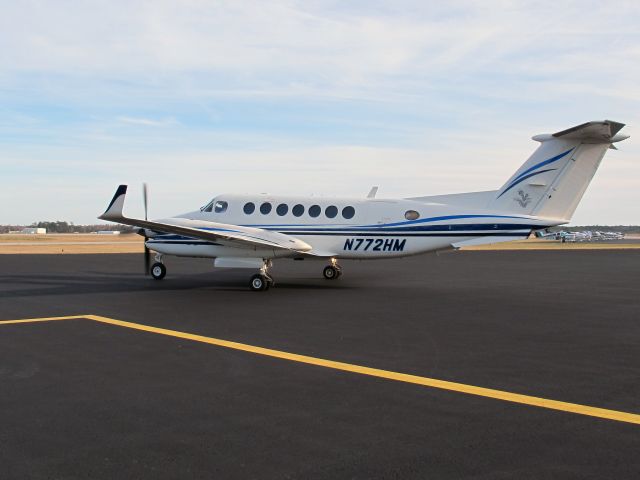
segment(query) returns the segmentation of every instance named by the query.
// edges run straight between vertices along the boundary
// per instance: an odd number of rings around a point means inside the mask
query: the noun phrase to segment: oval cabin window
[[[251,202],[249,202],[245,204],[243,208],[244,213],[248,215],[253,213],[255,210],[255,204]]]
[[[405,218],[408,220],[416,220],[420,218],[420,214],[417,211],[413,210],[409,210],[405,212]]]
[[[300,204],[296,204],[292,209],[292,212],[294,216],[299,217],[303,215],[304,211],[304,206]]]
[[[337,207],[332,205],[333,206],[328,206],[325,210],[325,215],[329,218],[335,218],[338,212],[338,211]]]
[[[308,212],[311,217],[317,217],[320,215],[321,211],[321,209],[319,205],[313,205],[309,208]]]
[[[346,206],[348,207],[344,207],[342,211],[342,215],[345,219],[349,219],[353,218],[355,214],[355,210],[354,207],[350,206]]]
[[[260,212],[265,215],[269,214],[271,212],[272,208],[272,207],[271,203],[267,202],[264,202],[260,207]]]
[[[283,216],[287,214],[288,210],[288,205],[283,203],[281,204],[279,204],[276,209],[276,213],[280,216]]]

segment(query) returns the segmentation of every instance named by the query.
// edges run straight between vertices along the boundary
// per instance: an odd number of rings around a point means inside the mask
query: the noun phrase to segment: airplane
[[[545,240],[553,240],[565,242],[585,242],[615,240],[621,240],[625,238],[624,232],[616,232],[584,231],[572,232],[563,230],[558,232],[541,230],[534,232],[536,237]]]
[[[605,232],[597,231],[593,233],[594,238],[597,240],[607,241],[608,240],[621,240],[625,238],[625,234],[622,232],[617,232],[609,231]]]
[[[607,150],[629,136],[618,133],[625,125],[609,120],[588,122],[556,133],[537,135],[531,138],[540,144],[531,156],[498,190],[429,196],[388,199],[376,198],[377,186],[365,197],[324,198],[295,196],[220,194],[197,210],[165,219],[147,220],[147,187],[143,191],[145,219],[124,217],[123,209],[128,186],[120,185],[106,210],[99,219],[137,227],[145,239],[145,270],[156,280],[164,279],[167,271],[162,259],[166,255],[214,259],[214,267],[251,269],[258,272],[250,278],[249,287],[251,291],[265,291],[275,283],[268,271],[275,259],[319,259],[328,263],[323,270],[324,279],[335,280],[342,275],[339,259],[375,259],[401,257],[468,246],[525,239],[533,232],[568,223]],[[150,251],[156,252],[154,264],[148,269]]]

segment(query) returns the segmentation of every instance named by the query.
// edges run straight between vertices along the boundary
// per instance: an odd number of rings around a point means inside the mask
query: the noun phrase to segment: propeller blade
[[[144,257],[145,271],[145,275],[149,275],[150,273],[150,252],[149,248],[145,245],[144,250]]]
[[[148,220],[148,190],[147,183],[143,183],[143,202],[144,206],[145,220]]]
[[[144,236],[144,240],[145,244],[144,249],[144,259],[145,275],[150,275],[150,249],[145,245],[148,238],[146,235],[146,229],[140,229],[138,233]],[[143,200],[144,212],[145,220],[148,220],[148,187],[146,182],[142,184],[143,190]]]

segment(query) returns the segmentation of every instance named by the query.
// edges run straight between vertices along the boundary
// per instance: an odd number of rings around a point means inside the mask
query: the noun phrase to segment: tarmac
[[[344,276],[332,282],[321,278],[322,262],[276,262],[272,272],[278,285],[267,292],[249,292],[247,270],[213,270],[211,261],[167,258],[168,277],[159,282],[143,275],[142,255],[0,255],[0,478],[150,478],[310,479],[427,478],[636,478],[640,477],[640,253],[636,250],[575,250],[571,251],[471,251],[367,262],[341,262]],[[2,320],[42,319],[19,324]]]

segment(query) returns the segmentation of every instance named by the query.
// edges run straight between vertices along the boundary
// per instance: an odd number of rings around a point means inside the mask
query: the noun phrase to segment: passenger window
[[[245,204],[243,208],[244,213],[248,215],[253,213],[255,210],[255,204],[251,202],[249,202]]]
[[[314,218],[319,216],[321,212],[321,210],[320,206],[316,205],[312,205],[309,209],[308,212],[311,217],[315,217]]]
[[[272,207],[271,203],[267,202],[264,202],[260,207],[260,212],[265,215],[270,213],[272,209]]]
[[[405,218],[408,220],[416,220],[420,218],[420,214],[417,211],[413,210],[409,210],[405,212]]]
[[[279,204],[276,209],[276,213],[280,216],[283,216],[287,214],[288,210],[288,205],[283,203],[281,204]]]
[[[345,219],[349,219],[353,218],[355,214],[355,210],[354,207],[350,206],[346,206],[348,207],[344,207],[342,211],[342,215]]]
[[[296,204],[292,209],[292,212],[294,216],[299,217],[303,215],[304,211],[304,206],[300,204]]]
[[[325,210],[325,215],[329,218],[333,218],[337,216],[338,210],[336,206],[328,206]]]
[[[226,211],[228,207],[228,203],[225,201],[216,201],[214,207],[214,212],[217,213],[222,213]]]

